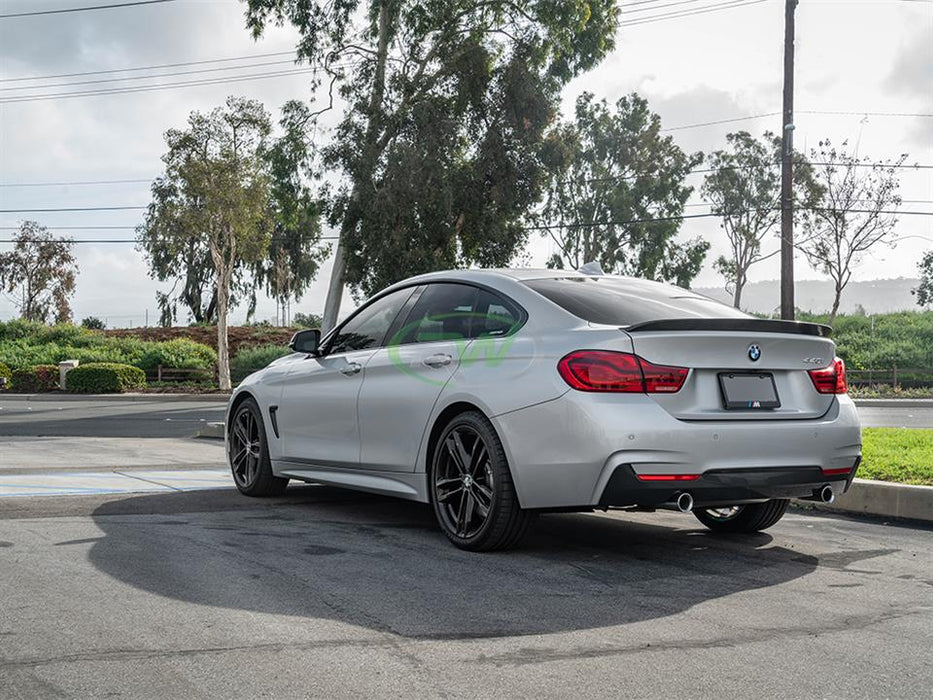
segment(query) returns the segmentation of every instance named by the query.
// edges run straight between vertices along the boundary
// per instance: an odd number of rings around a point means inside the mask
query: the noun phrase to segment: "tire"
[[[711,530],[720,532],[741,533],[749,533],[761,531],[771,527],[782,518],[790,503],[789,499],[774,499],[763,503],[734,506],[735,512],[728,515],[717,515],[717,512],[725,509],[706,509],[700,508],[694,509],[693,513],[698,520]]]
[[[454,545],[465,550],[483,552],[506,549],[516,546],[524,536],[535,514],[520,507],[502,444],[490,422],[483,414],[476,411],[468,411],[455,416],[444,428],[434,450],[429,477],[431,501],[440,528]]]
[[[236,487],[242,494],[253,497],[265,497],[282,495],[287,487],[288,479],[275,477],[272,471],[268,448],[267,436],[259,407],[254,399],[248,397],[238,405],[231,420],[228,437],[229,443],[228,460]]]

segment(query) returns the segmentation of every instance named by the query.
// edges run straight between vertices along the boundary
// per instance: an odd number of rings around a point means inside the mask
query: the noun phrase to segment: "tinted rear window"
[[[750,318],[747,314],[708,298],[674,286],[643,280],[622,279],[610,277],[593,278],[562,278],[529,280],[525,282],[527,286],[581,319],[594,323],[621,326],[626,326],[663,319],[706,318]]]

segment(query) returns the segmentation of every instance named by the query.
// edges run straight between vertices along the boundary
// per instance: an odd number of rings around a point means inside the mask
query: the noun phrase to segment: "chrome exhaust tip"
[[[830,504],[834,502],[835,498],[834,490],[830,485],[826,485],[820,489],[819,496],[820,501],[827,504]]]
[[[694,502],[692,497],[689,493],[685,492],[678,495],[675,501],[676,506],[679,511],[686,513],[692,511]]]

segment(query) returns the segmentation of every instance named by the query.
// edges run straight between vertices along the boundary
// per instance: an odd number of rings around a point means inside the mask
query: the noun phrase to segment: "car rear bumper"
[[[710,502],[731,499],[735,502],[811,495],[813,489],[830,483],[838,494],[847,488],[862,450],[859,423],[854,404],[846,395],[838,398],[820,419],[786,420],[681,421],[675,418],[646,395],[591,394],[571,390],[557,399],[492,418],[503,442],[521,506],[536,509],[590,507],[605,505],[656,505],[675,492],[689,490],[699,506],[702,502],[693,491],[702,489],[708,492]],[[697,480],[681,482],[641,481],[638,477],[670,474],[701,475]],[[823,470],[853,469],[849,474],[825,476]]]
[[[602,507],[637,506],[651,508],[674,503],[678,495],[686,492],[691,496],[694,507],[716,507],[758,502],[773,499],[800,498],[818,499],[820,491],[828,484],[836,494],[844,493],[856,473],[857,465],[847,474],[826,474],[819,467],[805,467],[754,469],[709,470],[693,481],[641,481],[631,465],[619,465],[612,473],[597,503]]]

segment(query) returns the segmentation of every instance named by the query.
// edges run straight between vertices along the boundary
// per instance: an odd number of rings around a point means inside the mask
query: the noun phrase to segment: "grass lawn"
[[[871,428],[866,428],[862,430],[863,444],[863,460],[857,474],[859,478],[873,479],[910,484],[933,485],[933,429]]]

